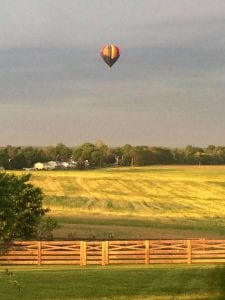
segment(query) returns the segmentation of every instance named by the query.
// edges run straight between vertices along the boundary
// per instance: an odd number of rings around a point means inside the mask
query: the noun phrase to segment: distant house
[[[77,165],[77,161],[75,161],[71,160],[69,163],[68,168],[71,169],[76,169]]]
[[[54,161],[49,161],[51,162],[44,163],[38,162],[34,164],[34,169],[39,170],[52,170],[56,169],[56,168],[58,165],[59,164]]]
[[[67,162],[62,162],[61,165],[61,167],[67,169],[69,165],[69,163]]]
[[[43,170],[44,168],[44,163],[38,162],[34,164],[34,169],[39,170]]]
[[[34,164],[34,168],[32,169],[39,170],[52,170],[69,169],[75,169],[77,165],[77,162],[73,161],[68,162],[64,162],[48,161],[50,162],[44,163],[38,162]],[[88,168],[89,164],[88,161],[85,161],[85,166],[87,166]]]
[[[56,167],[58,166],[58,163],[54,161],[49,161],[49,162],[45,164],[45,169],[53,170],[57,168]]]

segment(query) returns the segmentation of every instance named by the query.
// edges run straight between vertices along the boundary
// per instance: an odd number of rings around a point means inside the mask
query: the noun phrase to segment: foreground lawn
[[[70,266],[65,267],[15,267],[9,269],[15,276],[14,278],[23,286],[20,290],[14,283],[9,281],[9,276],[4,275],[4,268],[1,266],[0,281],[0,300],[12,300],[16,299],[27,300],[42,300],[53,299],[57,300],[88,299],[100,299],[104,300],[111,299],[125,300],[126,299],[133,300],[152,299],[150,300],[187,299],[191,300],[198,299],[225,299],[225,268],[213,266],[197,266],[143,267],[122,267],[94,268],[96,267],[82,269]]]

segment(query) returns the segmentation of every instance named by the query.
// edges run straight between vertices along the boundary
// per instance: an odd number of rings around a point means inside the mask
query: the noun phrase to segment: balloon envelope
[[[120,52],[118,47],[114,45],[105,45],[101,50],[101,55],[106,64],[110,67],[117,61],[120,55]]]

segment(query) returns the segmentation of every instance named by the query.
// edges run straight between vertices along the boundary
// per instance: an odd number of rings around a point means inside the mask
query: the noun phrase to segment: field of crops
[[[138,168],[115,168],[87,171],[37,171],[32,173],[32,184],[41,187],[45,195],[44,204],[51,208],[51,212],[63,225],[57,234],[62,237],[66,235],[73,237],[106,238],[111,235],[116,238],[194,237],[198,236],[217,237],[225,236],[225,166],[154,166]]]

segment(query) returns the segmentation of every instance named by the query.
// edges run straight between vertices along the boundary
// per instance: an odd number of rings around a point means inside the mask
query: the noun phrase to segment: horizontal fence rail
[[[201,239],[189,240],[143,240],[121,241],[19,241],[8,243],[0,244],[0,265],[43,265],[64,264],[85,266],[86,265],[100,265],[125,264],[183,264],[206,263],[225,263],[225,240],[211,240]]]

